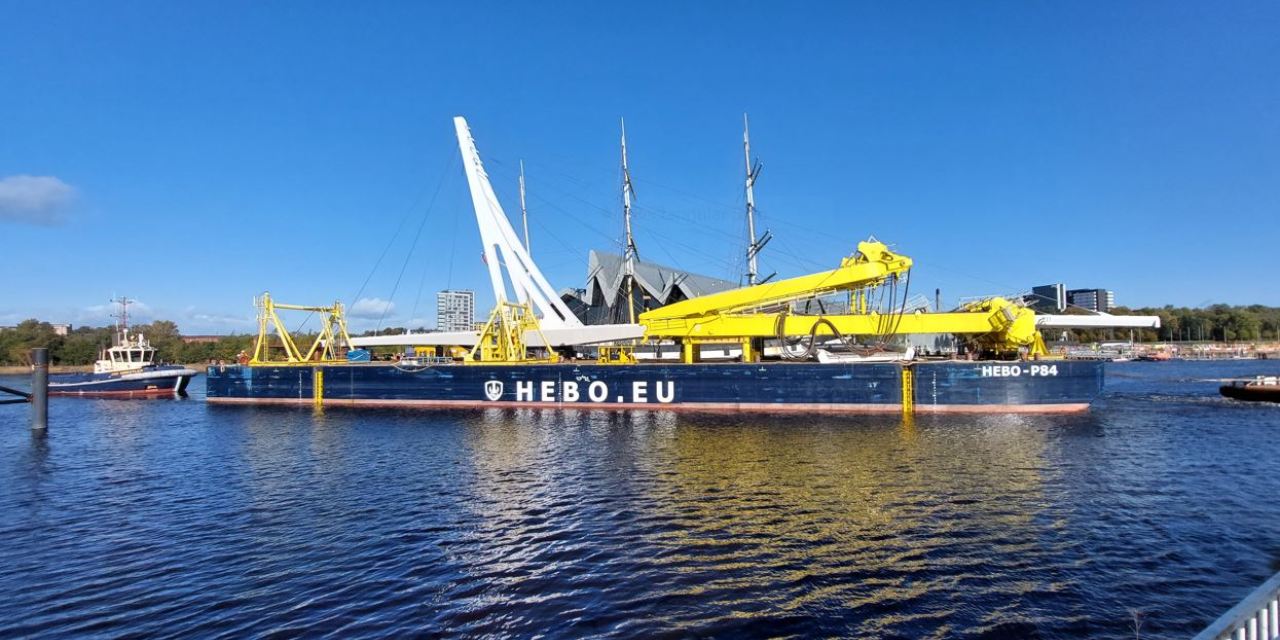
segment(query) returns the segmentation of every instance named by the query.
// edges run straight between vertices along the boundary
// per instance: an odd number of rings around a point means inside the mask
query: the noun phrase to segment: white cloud
[[[347,315],[353,318],[380,318],[394,310],[395,306],[393,302],[374,297],[376,298],[361,298],[349,307],[347,311]]]
[[[409,319],[406,321],[398,321],[397,326],[404,326],[412,330],[420,328],[427,328],[435,326],[435,320],[432,318],[417,317]]]
[[[236,328],[253,326],[255,323],[253,318],[249,317],[214,313],[192,312],[187,315],[187,318],[204,326],[214,326]]]
[[[55,225],[64,221],[65,215],[75,196],[76,190],[56,177],[48,176],[15,175],[0,178],[0,221],[5,221],[43,225]]]
[[[97,305],[93,305],[80,310],[77,318],[80,323],[96,323],[109,324],[115,321],[113,316],[119,313],[119,305],[114,303],[108,303]],[[130,324],[145,323],[157,318],[154,310],[145,303],[130,299],[128,310]]]

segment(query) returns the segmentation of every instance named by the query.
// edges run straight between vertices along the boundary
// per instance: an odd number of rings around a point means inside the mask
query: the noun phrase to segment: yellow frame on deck
[[[296,305],[276,303],[267,291],[253,301],[257,309],[258,333],[253,352],[249,361],[249,365],[265,365],[331,363],[345,361],[345,350],[351,348],[351,341],[346,324],[343,305],[336,301],[330,307]],[[321,331],[304,355],[278,314],[277,310],[305,311],[324,315]],[[270,352],[272,327],[285,353],[284,360],[272,360]]]
[[[464,362],[468,364],[523,364],[554,363],[559,361],[559,357],[550,347],[531,305],[527,303],[516,303],[500,300],[481,331],[476,344]],[[535,331],[546,348],[548,356],[540,358],[530,357],[524,334],[529,331]]]

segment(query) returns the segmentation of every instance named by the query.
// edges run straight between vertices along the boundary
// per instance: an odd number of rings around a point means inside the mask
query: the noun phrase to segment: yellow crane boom
[[[878,286],[893,277],[908,272],[913,264],[910,258],[894,253],[884,244],[873,240],[859,242],[857,254],[843,259],[838,269],[701,296],[672,304],[641,314],[639,320],[649,328],[663,321],[686,321],[783,305],[836,292]]]
[[[999,297],[987,299],[948,313],[894,313],[890,310],[878,311],[868,309],[872,291],[906,274],[912,266],[911,258],[895,253],[882,243],[870,240],[859,243],[857,253],[843,260],[837,269],[708,295],[672,304],[640,315],[639,320],[646,330],[646,339],[674,339],[685,345],[685,360],[693,360],[691,344],[736,342],[742,344],[744,359],[752,361],[762,339],[838,333],[848,336],[877,336],[931,333],[967,334],[987,349],[1009,352],[1025,346],[1034,356],[1045,352],[1032,310]],[[791,303],[839,292],[851,292],[851,313],[816,316],[789,314]]]

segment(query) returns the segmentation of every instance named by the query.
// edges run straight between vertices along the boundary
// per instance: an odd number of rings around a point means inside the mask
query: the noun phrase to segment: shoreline
[[[49,374],[85,373],[92,373],[95,365],[89,364],[87,365],[50,365]],[[31,365],[0,365],[0,375],[29,375],[32,371]],[[185,364],[181,365],[195,370],[202,373],[209,364],[207,363],[200,363],[198,364]]]

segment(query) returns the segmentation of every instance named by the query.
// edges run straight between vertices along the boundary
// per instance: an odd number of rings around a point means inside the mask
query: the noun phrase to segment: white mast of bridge
[[[624,261],[624,289],[627,297],[628,313],[627,323],[635,323],[636,319],[633,293],[635,274],[635,261],[637,257],[637,251],[632,232],[631,219],[631,202],[634,195],[634,190],[629,172],[625,128],[625,120],[621,119],[621,158],[623,203],[625,238]]]
[[[531,254],[531,249],[529,237],[529,231],[526,201],[526,190],[523,160],[520,160],[519,189],[520,205],[522,216],[524,236],[524,240],[526,251]]]
[[[489,182],[465,119],[455,117],[455,128],[483,245],[484,261],[488,269],[496,303],[500,305],[509,299],[504,270],[511,283],[511,288],[521,302],[529,302],[541,315],[542,328],[580,327],[581,323],[566,306],[535,264],[509,222]]]
[[[525,344],[532,346],[561,346],[595,344],[637,339],[644,334],[643,326],[631,324],[583,325],[563,301],[530,257],[528,250],[496,197],[466,120],[460,116],[454,118],[455,130],[483,247],[483,253],[496,303],[502,305],[511,298],[510,291],[523,303],[531,305],[539,318],[539,328],[524,332]],[[480,337],[476,330],[402,335],[370,336],[351,339],[352,346],[459,345],[476,345]]]

